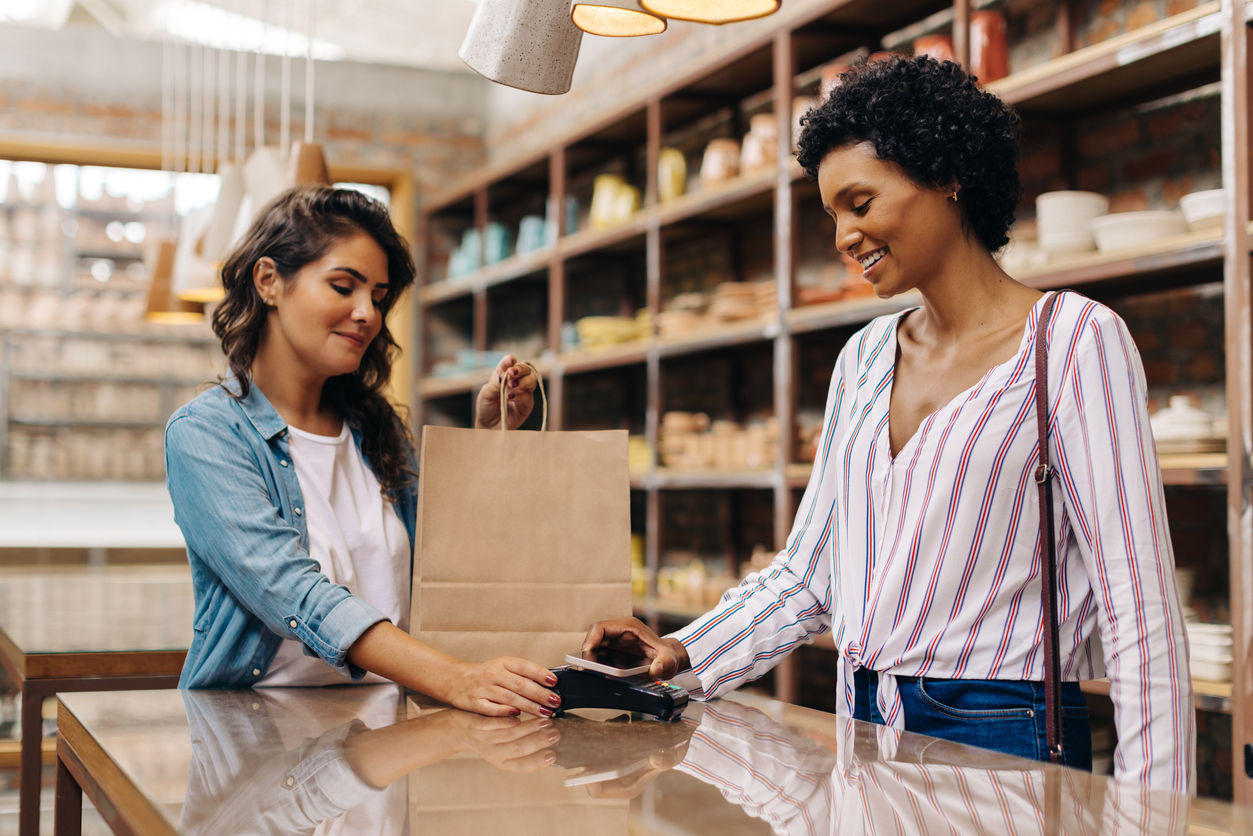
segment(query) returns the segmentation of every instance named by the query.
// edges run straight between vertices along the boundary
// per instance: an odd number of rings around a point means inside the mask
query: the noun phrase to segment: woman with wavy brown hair
[[[506,658],[475,666],[434,650],[406,633],[416,522],[416,467],[409,430],[383,393],[397,349],[386,317],[414,278],[414,263],[382,204],[356,191],[311,185],[290,190],[264,209],[221,271],[226,296],[212,318],[231,370],[220,383],[174,413],[166,429],[167,483],[188,550],[196,597],[194,635],[179,685],[186,688],[315,685],[392,680],[464,709],[495,715],[529,713],[548,717],[558,705],[552,672],[523,659]],[[535,377],[506,356],[480,394],[476,423],[487,428],[500,422],[497,393],[504,380],[509,388],[508,425],[518,427],[532,410]]]

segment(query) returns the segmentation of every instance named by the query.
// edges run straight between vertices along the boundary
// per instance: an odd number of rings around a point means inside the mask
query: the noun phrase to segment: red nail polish
[[[554,707],[560,706],[561,702],[560,696],[553,695],[548,698],[548,703]]]
[[[517,708],[511,708],[509,712],[511,716],[517,716],[521,714],[521,710]]]
[[[556,685],[558,681],[557,677],[554,675],[550,675],[546,677],[546,683],[550,686]]]
[[[553,712],[546,708],[539,708],[540,712],[542,716],[549,717],[553,716]]]

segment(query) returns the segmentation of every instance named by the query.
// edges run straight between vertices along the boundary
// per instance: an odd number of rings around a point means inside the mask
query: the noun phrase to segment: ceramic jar
[[[792,146],[795,150],[803,127],[802,119],[809,111],[820,103],[819,99],[812,97],[794,97],[792,105]]]
[[[658,198],[664,204],[684,195],[686,189],[687,173],[686,159],[683,153],[675,148],[663,148],[660,152],[658,163]]]
[[[741,175],[747,176],[775,169],[778,152],[778,132],[773,112],[754,115],[750,121],[750,132],[745,136],[740,157],[739,170]]]
[[[921,36],[915,40],[913,46],[915,56],[927,55],[938,61],[955,61],[952,38],[948,35],[934,34]]]
[[[841,85],[840,76],[851,68],[849,64],[833,64],[825,67],[822,72],[820,86],[820,99],[825,100],[835,88]]]
[[[980,84],[986,85],[1009,75],[1009,57],[1006,30],[1006,21],[1004,15],[996,11],[982,10],[971,13],[970,23],[970,55],[972,71],[977,78]]]
[[[614,174],[604,174],[595,177],[592,202],[589,212],[589,225],[594,229],[603,230],[626,222],[639,209],[640,201],[639,190],[627,183],[622,176]]]
[[[740,144],[737,140],[729,138],[713,139],[708,145],[702,163],[700,174],[701,183],[704,188],[717,187],[739,176]]]

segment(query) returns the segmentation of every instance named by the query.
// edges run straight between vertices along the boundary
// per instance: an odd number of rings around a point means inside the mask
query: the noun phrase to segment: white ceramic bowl
[[[1222,188],[1188,194],[1180,198],[1179,205],[1191,230],[1221,227],[1225,219],[1225,192]]]
[[[1071,191],[1059,191],[1040,194],[1036,200],[1038,237],[1045,249],[1049,249],[1043,242],[1058,233],[1088,233],[1090,221],[1109,212],[1109,199],[1103,195],[1093,192]]]
[[[1040,249],[1051,255],[1060,255],[1085,252],[1096,249],[1096,244],[1092,233],[1087,230],[1059,230],[1040,235],[1039,243]]]
[[[1091,224],[1097,247],[1102,252],[1115,251],[1143,246],[1171,236],[1183,234],[1189,231],[1182,212],[1175,211],[1138,211],[1105,215],[1094,219]]]
[[[1228,664],[1232,662],[1233,656],[1231,647],[1215,647],[1198,644],[1192,644],[1190,648],[1190,658],[1194,660],[1198,660]]]
[[[1209,623],[1199,623],[1188,623],[1186,627],[1190,636],[1210,636],[1230,639],[1234,633],[1231,624]]]
[[[1195,679],[1216,682],[1228,682],[1231,678],[1232,666],[1230,662],[1215,662],[1193,657],[1190,661],[1190,674]]]

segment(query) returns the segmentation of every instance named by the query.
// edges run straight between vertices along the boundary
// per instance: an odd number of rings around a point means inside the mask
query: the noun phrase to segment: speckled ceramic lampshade
[[[481,0],[458,55],[468,66],[488,79],[504,85],[542,94],[557,95],[569,92],[583,33],[572,21],[569,0]]]
[[[723,24],[753,19],[767,16],[779,10],[782,0],[639,0],[641,6],[647,11],[662,17],[709,24]]]
[[[576,26],[588,34],[610,37],[635,37],[663,33],[667,27],[666,20],[643,10],[638,0],[571,0],[571,17]]]

